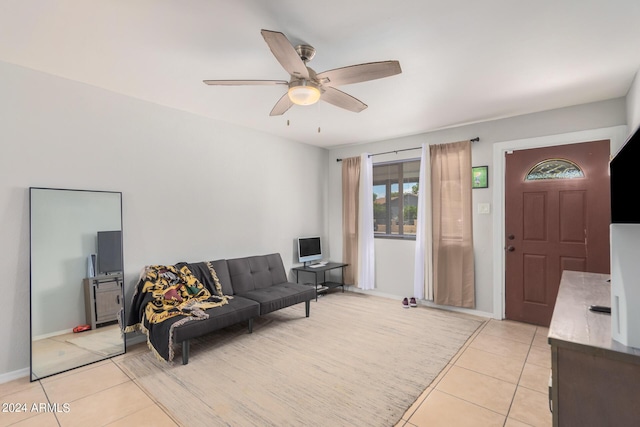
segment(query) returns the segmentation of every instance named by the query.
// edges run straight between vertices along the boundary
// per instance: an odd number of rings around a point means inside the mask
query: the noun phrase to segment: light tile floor
[[[551,351],[547,342],[548,328],[509,321],[489,320],[474,334],[440,374],[407,411],[396,427],[424,427],[503,426],[507,427],[536,426],[546,427],[552,425],[548,396],[548,384],[551,367]]]
[[[490,320],[478,330],[405,414],[397,426],[412,427],[505,426],[551,426],[551,415],[548,408],[547,389],[551,357],[546,338],[548,329],[514,322]],[[116,362],[123,357],[136,357],[136,353],[148,350],[143,343],[129,349],[127,354],[31,383],[26,377],[0,385],[0,402],[26,404],[26,412],[0,413],[0,426],[40,427],[93,426],[148,426],[161,427],[178,425],[172,417],[148,394],[118,368]],[[34,403],[58,404],[58,411],[31,411]],[[64,403],[69,403],[66,412]]]

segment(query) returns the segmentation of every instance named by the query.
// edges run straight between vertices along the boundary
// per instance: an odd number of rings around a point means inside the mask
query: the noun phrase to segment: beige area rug
[[[422,307],[403,309],[400,301],[354,293],[334,293],[312,302],[310,318],[304,318],[304,303],[257,318],[252,335],[246,333],[246,324],[218,331],[192,342],[189,365],[181,365],[180,351],[176,348],[176,358],[173,366],[157,360],[149,351],[120,359],[116,362],[184,426],[393,426],[445,366],[483,321],[475,317]]]
[[[88,331],[77,334],[77,337],[65,340],[69,343],[99,355],[108,356],[122,353],[124,350],[124,345],[121,331],[117,325],[112,325],[92,331]]]

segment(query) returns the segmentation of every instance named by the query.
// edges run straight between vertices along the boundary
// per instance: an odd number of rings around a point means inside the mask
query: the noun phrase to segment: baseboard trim
[[[27,367],[18,370],[1,374],[0,375],[0,384],[6,383],[14,380],[29,376],[30,369],[31,368]]]
[[[493,313],[472,309],[460,308],[456,307],[439,305],[427,300],[416,300],[419,305],[455,312],[458,312],[481,317],[488,318],[495,318]],[[363,290],[351,285],[345,285],[345,291],[372,295],[396,300],[401,301],[402,297],[374,290]]]

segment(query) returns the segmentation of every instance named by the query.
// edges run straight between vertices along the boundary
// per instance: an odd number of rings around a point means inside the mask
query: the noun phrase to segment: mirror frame
[[[122,339],[122,350],[106,354],[102,354],[89,350],[85,353],[94,353],[94,358],[88,357],[83,362],[70,363],[56,370],[52,369],[43,375],[34,375],[34,267],[34,202],[33,198],[35,193],[41,191],[64,192],[72,193],[73,192],[91,194],[95,196],[101,194],[117,195],[119,216],[120,231],[124,234],[123,225],[122,192],[112,191],[71,189],[40,187],[29,187],[29,222],[30,266],[29,270],[30,276],[29,284],[30,298],[29,304],[30,314],[30,381],[35,381],[108,359],[126,353],[126,340],[121,323],[126,320],[124,293],[124,238],[121,242],[122,272],[112,276],[121,283],[118,299],[121,306],[116,315],[118,328]],[[84,302],[85,308],[79,316],[85,317],[87,300]],[[77,284],[81,288],[85,288],[84,279]],[[85,258],[84,263],[88,268],[88,262]],[[82,279],[88,278],[86,272]],[[110,276],[100,276],[101,278]]]

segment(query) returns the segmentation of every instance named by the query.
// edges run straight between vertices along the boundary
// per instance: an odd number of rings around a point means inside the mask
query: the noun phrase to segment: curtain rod
[[[412,148],[402,149],[390,151],[372,154],[369,155],[369,157],[380,155],[397,153],[407,151],[422,149],[422,147],[416,147]],[[470,138],[470,142],[479,142],[480,138],[476,137],[471,139]],[[344,159],[339,158],[335,161],[340,162]]]

